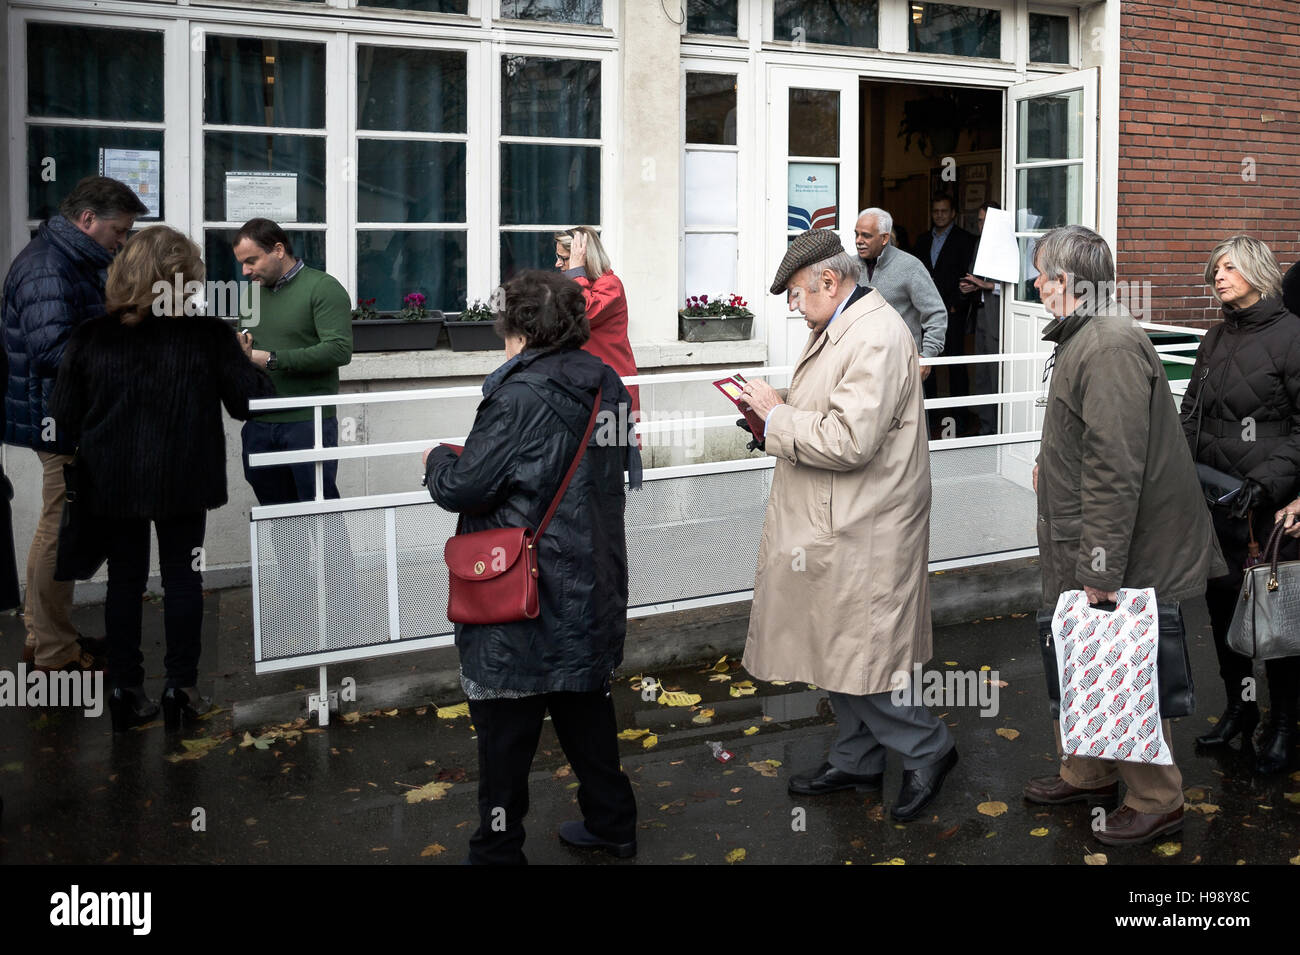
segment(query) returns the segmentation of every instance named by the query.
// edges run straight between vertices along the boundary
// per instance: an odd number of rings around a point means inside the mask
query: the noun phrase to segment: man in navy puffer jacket
[[[103,314],[106,269],[138,217],[149,210],[126,184],[102,176],[82,179],[13,262],[3,287],[3,339],[9,365],[5,397],[5,443],[33,449],[42,464],[42,508],[27,560],[25,610],[27,637],[24,660],[34,661],[39,669],[79,671],[94,664],[77,643],[78,634],[70,619],[74,583],[54,581],[58,528],[65,495],[63,468],[73,452],[47,409],[65,344],[78,324]]]

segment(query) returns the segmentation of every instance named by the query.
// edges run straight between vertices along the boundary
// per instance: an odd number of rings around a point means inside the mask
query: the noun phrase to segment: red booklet
[[[760,441],[764,439],[765,427],[765,422],[744,403],[741,397],[742,387],[746,380],[740,375],[733,376],[712,382],[740,411],[749,425],[755,439]]]
[[[463,446],[462,446],[444,442],[439,446],[447,447],[459,456],[464,450]]]

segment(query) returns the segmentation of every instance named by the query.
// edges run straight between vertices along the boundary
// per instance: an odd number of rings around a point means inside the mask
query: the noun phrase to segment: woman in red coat
[[[613,272],[611,264],[597,233],[589,227],[580,226],[556,234],[556,268],[580,285],[586,302],[586,315],[591,331],[591,338],[581,347],[611,366],[621,378],[638,374],[628,336],[628,309],[623,284]],[[630,385],[631,409],[635,421],[640,421],[639,388]]]

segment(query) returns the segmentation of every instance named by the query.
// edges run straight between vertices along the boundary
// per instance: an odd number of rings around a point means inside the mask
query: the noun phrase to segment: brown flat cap
[[[819,229],[805,231],[793,239],[777,271],[770,290],[771,294],[781,294],[785,291],[790,280],[801,269],[833,257],[845,251],[839,236],[831,230]]]

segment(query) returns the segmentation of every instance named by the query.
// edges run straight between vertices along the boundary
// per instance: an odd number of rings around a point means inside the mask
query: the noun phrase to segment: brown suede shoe
[[[104,666],[97,662],[96,658],[84,650],[79,652],[79,656],[59,667],[52,667],[41,665],[36,665],[33,670],[41,672],[60,672],[77,673],[90,671],[103,670]]]
[[[1126,805],[1106,815],[1104,829],[1094,832],[1096,839],[1106,845],[1113,846],[1139,845],[1153,840],[1162,834],[1176,832],[1182,828],[1184,811],[1182,806],[1172,812],[1163,814],[1139,812]]]
[[[1057,775],[1032,778],[1023,790],[1024,799],[1032,803],[1044,805],[1059,805],[1080,802],[1114,802],[1118,795],[1118,782],[1096,789],[1081,789],[1073,786]]]

